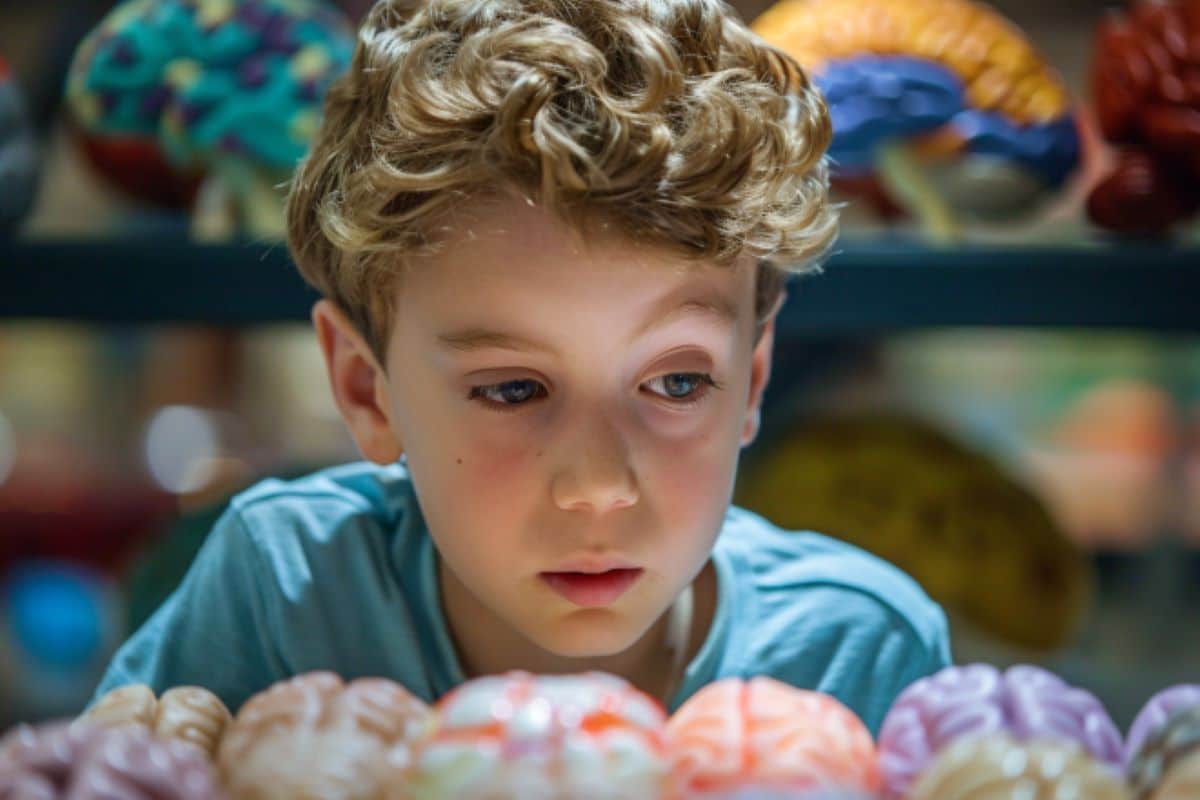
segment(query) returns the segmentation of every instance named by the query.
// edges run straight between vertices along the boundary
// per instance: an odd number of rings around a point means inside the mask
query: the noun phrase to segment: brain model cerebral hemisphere
[[[852,177],[879,169],[894,199],[938,225],[932,204],[940,198],[980,217],[1019,217],[1033,199],[1060,186],[1079,161],[1079,140],[1063,83],[1036,53],[1016,26],[985,5],[964,0],[782,0],[754,21],[752,28],[766,40],[793,55],[813,76],[828,102],[835,136],[829,152],[840,175]],[[930,187],[918,187],[919,173],[888,170],[901,153],[926,164]],[[921,194],[935,186],[937,198]]]
[[[1087,213],[1097,224],[1115,231],[1138,234],[1159,233],[1194,215],[1200,204],[1200,63],[1200,3],[1195,0],[1144,0],[1128,5],[1128,13],[1111,12],[1097,28],[1091,80],[1093,98],[1102,133],[1116,147],[1115,168],[1095,186],[1088,200]]]
[[[1020,665],[1002,672],[989,665],[977,664],[959,667],[949,667],[908,687],[897,699],[884,720],[879,736],[880,762],[887,797],[903,797],[915,779],[941,751],[957,740],[1004,733],[1019,741],[1041,740],[1075,742],[1091,757],[1116,773],[1125,761],[1121,735],[1098,699],[1086,690],[1069,686],[1059,677],[1039,667]]]
[[[198,747],[209,759],[214,757],[220,740],[231,719],[230,712],[214,694],[200,687],[177,687],[164,692],[161,698],[156,698],[153,691],[146,685],[131,685],[113,690],[100,699],[83,717],[85,722],[106,727],[134,726],[143,728],[160,739],[173,739]]]
[[[39,726],[19,726],[0,741],[0,797],[4,800],[192,800],[224,800],[209,760],[195,747],[182,742],[157,740],[148,730],[135,726],[109,728],[88,724],[51,723]]]
[[[411,745],[424,731],[429,719],[429,708],[400,685],[385,679],[363,678],[346,683],[330,672],[314,672],[277,684],[247,701],[222,739],[218,754],[219,773],[230,794],[236,799],[338,798],[345,800],[372,800],[383,797],[388,787],[400,785],[399,773],[408,766]]]
[[[1200,797],[1200,703],[1180,707],[1169,715],[1163,723],[1149,731],[1133,755],[1128,768],[1128,780],[1137,800],[1184,800]]]
[[[907,795],[905,800],[1128,800],[1127,792],[1118,772],[1097,762],[1074,741],[1017,741],[1006,733],[979,738],[961,739],[942,752],[927,768]]]
[[[770,797],[822,792],[873,793],[879,785],[875,748],[869,732],[856,715],[829,695],[796,689],[773,679],[762,677],[749,680],[727,679],[711,684],[690,698],[672,717],[667,727],[677,784],[685,797],[693,798]]]
[[[446,695],[437,705],[434,729],[415,751],[407,792],[415,800],[450,797],[471,800],[486,798],[633,800],[659,797],[668,787],[669,769],[664,737],[665,713],[657,702],[616,676],[599,673],[565,676],[539,676],[519,672],[476,679]]]

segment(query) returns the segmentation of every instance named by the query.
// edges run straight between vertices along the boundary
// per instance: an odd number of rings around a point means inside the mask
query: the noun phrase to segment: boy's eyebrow
[[[647,321],[636,333],[638,337],[687,313],[700,313],[728,326],[734,326],[738,319],[737,307],[723,296],[715,293],[701,298],[689,299],[665,312],[663,306],[669,307],[675,298],[671,297],[654,309]],[[469,328],[440,334],[437,339],[443,346],[462,352],[471,352],[489,348],[534,351],[550,354],[551,348],[532,340],[517,335],[477,328]]]

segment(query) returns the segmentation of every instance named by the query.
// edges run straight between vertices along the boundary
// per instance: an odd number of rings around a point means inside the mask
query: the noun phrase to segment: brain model
[[[37,727],[19,726],[0,742],[0,800],[191,800],[219,800],[222,796],[209,762],[196,748],[177,741],[161,741],[139,727],[105,728],[92,725],[57,723]]]
[[[472,680],[443,697],[436,706],[436,721],[431,734],[417,746],[406,795],[417,800],[448,798],[467,800],[508,798],[514,800],[636,800],[659,797],[668,785],[669,769],[664,736],[665,714],[658,703],[620,678],[598,672],[567,676],[535,676],[522,671]]]
[[[758,677],[746,682],[735,678],[721,680],[697,692],[672,716],[667,729],[678,790],[687,798],[802,796],[805,791],[816,797],[836,791],[873,793],[880,782],[874,744],[867,729],[854,713],[828,695],[796,689],[773,679]]]
[[[1115,772],[1122,767],[1124,750],[1118,729],[1096,697],[1085,690],[1072,687],[1051,673],[1033,666],[1015,666],[1002,673],[990,665],[978,664],[949,668],[917,681],[901,693],[883,721],[879,741],[880,761],[886,795],[900,798],[939,752],[959,739],[1005,733],[1020,741],[1041,740],[1076,742],[1092,757]]]
[[[113,690],[100,699],[83,717],[84,722],[107,727],[135,726],[144,728],[158,738],[175,740],[195,746],[211,759],[215,756],[220,739],[231,719],[231,714],[219,698],[201,687],[178,687],[167,691],[158,699],[146,685],[132,685]]]
[[[1039,499],[987,459],[925,423],[901,417],[866,414],[824,417],[794,427],[751,464],[739,478],[737,504],[758,511],[786,529],[820,531],[865,548],[910,573],[933,598],[989,634],[1028,647],[1047,649],[1063,645],[1077,628],[1090,595],[1091,579],[1089,562],[1055,522]]]
[[[324,800],[373,800],[384,797],[386,788],[397,783],[397,773],[408,765],[411,743],[422,734],[429,720],[429,708],[399,685],[385,679],[359,679],[346,684],[331,672],[313,672],[276,684],[248,700],[223,736],[218,753],[218,766],[224,784],[234,799],[317,798]]]
[[[75,120],[87,135],[112,177],[126,184],[130,179],[114,170],[130,166],[129,158],[143,159],[153,173],[166,173],[165,165],[181,174],[200,171],[222,185],[237,201],[246,227],[278,210],[279,200],[269,183],[289,173],[305,151],[319,123],[323,94],[329,83],[349,64],[354,41],[349,25],[339,11],[319,0],[124,0],[79,45],[68,76],[67,98]],[[154,186],[129,186],[145,196],[159,192]],[[278,225],[263,219],[259,225]]]
[[[1073,742],[1019,742],[1004,734],[981,738],[960,740],[939,755],[906,796],[906,800],[1128,800],[1127,792],[1118,774],[1109,768],[1099,764]]]
[[[1157,0],[1134,3],[1128,14],[1110,13],[1097,30],[1092,73],[1092,93],[1103,136],[1119,147],[1115,169],[1094,188],[1088,200],[1088,215],[1099,225],[1116,231],[1141,234],[1159,233],[1194,214],[1200,202],[1200,2],[1194,0]]]
[[[1130,762],[1128,776],[1136,800],[1193,800],[1200,796],[1200,705],[1193,705],[1174,712],[1165,723],[1146,737]]]
[[[14,80],[4,60],[0,58],[0,233],[13,226],[23,217],[31,205],[36,184],[37,166],[36,150],[30,125]]]
[[[782,0],[754,21],[752,28],[769,42],[788,52],[810,71],[827,100],[835,136],[829,152],[840,175],[854,177],[878,168],[888,178],[889,156],[907,152],[938,168],[930,174],[946,203],[983,216],[1016,216],[1029,207],[1031,199],[1060,186],[1079,161],[1079,140],[1064,87],[1015,26],[987,6],[963,0]],[[905,201],[916,211],[936,198],[922,197],[913,175],[897,176],[888,187],[895,200]]]
[[[1182,684],[1165,689],[1155,694],[1143,707],[1136,716],[1126,739],[1126,760],[1127,764],[1133,759],[1149,736],[1163,727],[1171,716],[1186,709],[1200,706],[1200,684]]]

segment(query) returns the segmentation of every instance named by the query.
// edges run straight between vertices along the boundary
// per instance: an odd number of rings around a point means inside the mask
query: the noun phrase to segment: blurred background
[[[744,454],[736,500],[784,526],[822,530],[879,553],[914,575],[950,612],[956,662],[1040,663],[1098,694],[1122,728],[1156,689],[1200,678],[1200,139],[1200,3],[1003,0],[990,6],[946,0],[740,0],[732,5],[763,37],[800,59],[825,93],[834,119],[836,192],[846,204],[842,240],[822,275],[794,281],[781,320],[762,437]],[[174,587],[229,496],[264,476],[293,476],[359,457],[334,407],[307,314],[312,301],[281,246],[280,186],[314,130],[324,89],[349,60],[353,29],[368,1],[222,0],[33,3],[9,0],[0,6],[0,726],[73,713],[83,706],[113,649]]]

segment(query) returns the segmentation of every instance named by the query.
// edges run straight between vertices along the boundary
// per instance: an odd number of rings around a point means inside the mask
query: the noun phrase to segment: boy
[[[862,552],[819,535],[784,531],[730,504],[738,452],[756,436],[785,272],[810,266],[827,249],[836,231],[822,155],[831,134],[824,105],[794,61],[760,42],[717,0],[396,0],[376,4],[365,22],[351,69],[329,92],[322,129],[293,183],[288,207],[289,245],[300,270],[324,295],[312,315],[337,404],[365,460],[288,483],[268,480],[235,497],[177,592],[118,653],[96,696],[125,683],[206,685],[234,708],[274,681],[315,669],[392,678],[429,701],[472,676],[521,669],[547,674],[601,669],[623,676],[673,710],[699,688],[724,676],[762,674],[836,695],[875,731],[899,690],[950,661],[944,614],[904,574]]]

